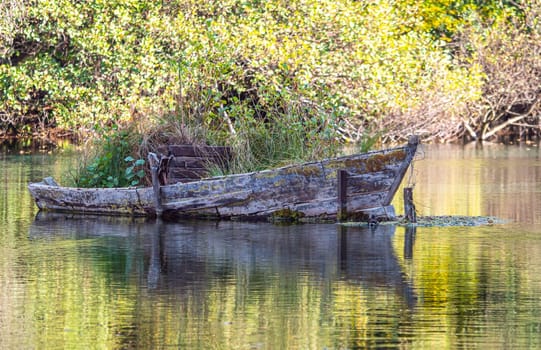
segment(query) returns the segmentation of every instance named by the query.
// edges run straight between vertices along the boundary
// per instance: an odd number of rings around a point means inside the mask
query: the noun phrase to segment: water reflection
[[[404,246],[404,250],[403,254],[405,259],[409,260],[413,258],[413,249],[415,238],[416,231],[416,227],[412,226],[407,226],[405,230]]]
[[[36,240],[66,239],[81,240],[92,238],[101,238],[111,240],[115,238],[136,239],[142,246],[133,253],[143,253],[148,275],[149,287],[158,288],[158,282],[168,286],[175,283],[184,284],[187,276],[202,275],[200,268],[205,268],[211,260],[214,269],[221,270],[225,276],[232,266],[250,270],[271,265],[279,270],[290,271],[297,268],[315,275],[336,277],[341,280],[350,280],[363,283],[369,286],[393,286],[400,290],[412,288],[404,282],[401,267],[394,252],[393,241],[396,225],[380,225],[375,227],[328,225],[280,226],[255,223],[229,222],[204,222],[198,221],[179,223],[126,218],[85,216],[39,212],[30,229],[30,238]],[[408,228],[404,245],[405,258],[411,259],[415,228]]]
[[[411,284],[406,280],[400,264],[393,248],[393,242],[396,226],[392,225],[380,225],[376,227],[357,228],[341,226],[338,238],[340,267],[341,277],[349,280],[360,281],[367,286],[392,288],[406,303],[411,310],[415,305],[416,299]],[[411,260],[415,227],[410,227],[405,237],[404,246],[405,257]]]
[[[416,185],[414,197],[420,215],[492,215],[507,220],[529,224],[541,224],[541,209],[539,198],[541,194],[541,150],[536,147],[510,147],[489,144],[481,148],[471,145],[466,147],[445,145],[423,146],[421,159],[414,162],[413,181]],[[400,198],[394,202],[399,212],[403,212]]]
[[[92,348],[125,349],[131,348],[260,349],[446,348],[541,348],[541,161],[539,150],[514,147],[467,148],[430,146],[425,149],[424,159],[414,163],[415,205],[425,215],[491,215],[510,220],[509,224],[483,227],[441,227],[409,229],[382,226],[373,231],[365,227],[340,227],[333,225],[310,225],[283,227],[256,224],[199,222],[165,223],[103,218],[35,215],[36,209],[26,189],[27,183],[52,174],[58,178],[78,160],[66,155],[0,155],[0,308],[0,342],[5,349],[57,348],[82,349]],[[397,212],[402,212],[398,195]]]
[[[282,336],[275,339],[276,332],[302,331],[294,347],[305,348],[305,338],[323,330],[316,324],[327,319],[330,324],[322,329],[329,335],[316,339],[321,346],[333,339],[346,347],[366,344],[366,332],[372,334],[372,342],[398,342],[399,338],[385,339],[394,332],[388,328],[382,334],[378,326],[385,319],[404,319],[404,310],[414,311],[416,297],[410,281],[406,279],[394,248],[395,225],[382,225],[374,228],[325,225],[280,226],[232,222],[203,222],[181,223],[152,222],[105,218],[74,217],[63,215],[38,214],[30,230],[30,238],[36,242],[52,242],[64,245],[66,241],[79,242],[77,260],[90,262],[92,269],[107,274],[105,278],[121,289],[138,290],[135,302],[125,315],[118,314],[114,317],[130,318],[133,331],[139,333],[135,342],[155,345],[154,333],[175,334],[184,341],[167,340],[174,346],[194,346],[196,340],[209,346],[210,339],[199,340],[200,331],[225,336],[222,346],[246,347],[250,344],[261,343],[267,348],[281,347],[274,341],[286,341]],[[385,295],[392,300],[389,309],[376,316],[367,312],[370,302]],[[249,335],[240,334],[245,327],[257,329],[261,323],[268,325]],[[351,317],[355,320],[364,319],[367,324],[349,324],[339,321]],[[359,310],[342,309],[342,302],[358,304]],[[227,337],[224,328],[236,329],[234,338]],[[105,291],[83,289],[81,293],[101,294]],[[166,318],[168,323],[152,324],[152,320]],[[335,336],[337,328],[349,335]],[[208,318],[218,322],[209,329]],[[175,310],[183,310],[179,315]]]

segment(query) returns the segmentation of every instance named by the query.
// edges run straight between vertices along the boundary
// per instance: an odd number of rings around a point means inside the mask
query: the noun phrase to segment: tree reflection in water
[[[102,249],[90,249],[91,255],[79,260],[92,261],[91,269],[106,274],[112,285],[137,290],[136,302],[132,304],[132,314],[119,317],[130,319],[129,326],[148,335],[149,339],[130,339],[139,343],[154,344],[154,334],[182,333],[187,340],[179,345],[190,345],[194,330],[221,334],[224,329],[207,329],[210,319],[218,319],[227,324],[233,319],[247,327],[253,327],[262,322],[269,325],[271,331],[258,331],[256,337],[270,337],[269,332],[285,341],[290,327],[303,329],[307,333],[323,331],[314,329],[313,321],[329,319],[336,325],[342,317],[364,318],[369,322],[378,323],[366,314],[368,299],[373,299],[384,294],[395,295],[396,303],[410,310],[415,307],[416,299],[412,286],[403,272],[393,246],[393,238],[397,227],[390,225],[380,225],[376,227],[350,227],[331,225],[313,225],[279,226],[264,224],[232,222],[192,222],[176,223],[115,218],[83,217],[58,214],[38,214],[30,232],[31,237],[36,240],[53,236],[62,239],[85,241],[90,238]],[[405,257],[411,260],[414,233],[409,233],[404,246]],[[103,285],[104,290],[81,290],[80,293],[96,293],[109,294],[111,286]],[[127,264],[113,269],[104,267],[108,258],[115,261],[108,264]],[[352,308],[341,310],[344,294]],[[167,325],[148,321],[165,318],[170,320]],[[360,340],[344,339],[344,343],[355,344]],[[115,320],[116,326],[124,329],[127,325]],[[297,320],[291,325],[281,324],[288,320]],[[360,287],[359,293],[348,293]],[[248,337],[243,340],[248,343],[254,337]],[[308,309],[303,308],[305,304],[313,305]],[[355,329],[358,325],[349,325]]]

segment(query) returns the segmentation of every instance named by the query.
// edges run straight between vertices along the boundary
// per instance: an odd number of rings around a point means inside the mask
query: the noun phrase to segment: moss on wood
[[[270,217],[270,221],[276,223],[299,223],[305,216],[305,214],[299,211],[295,211],[288,208],[284,208],[276,211],[272,213]]]
[[[410,223],[406,221],[404,217],[397,217],[397,220],[385,222],[380,224],[390,224],[404,226],[427,227],[440,227],[463,226],[479,226],[499,224],[505,223],[505,221],[496,217],[486,216],[424,216],[422,217],[417,217],[417,223]],[[352,221],[342,223],[342,225],[349,226],[365,226],[369,225],[368,220],[360,218],[358,221],[354,218],[348,218]]]

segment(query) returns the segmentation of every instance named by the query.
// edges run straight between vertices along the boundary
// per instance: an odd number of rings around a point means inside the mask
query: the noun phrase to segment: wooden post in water
[[[406,221],[410,223],[416,223],[416,214],[415,207],[413,203],[413,190],[411,187],[407,187],[403,189],[403,194],[405,217]]]
[[[154,194],[154,200],[156,215],[160,218],[162,214],[161,196],[161,192],[159,178],[158,174],[159,166],[159,161],[156,154],[150,152],[148,156],[149,163],[151,172],[153,192]]]
[[[339,222],[345,220],[347,217],[347,170],[338,169],[337,172],[337,182],[338,202],[337,219]]]

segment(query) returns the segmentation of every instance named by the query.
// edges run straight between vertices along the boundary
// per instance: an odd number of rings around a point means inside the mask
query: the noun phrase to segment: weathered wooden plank
[[[363,182],[352,184],[348,184],[347,190],[348,196],[352,196],[369,193],[376,192],[388,191],[392,184],[392,180],[388,179],[390,180],[384,181],[377,180],[379,181],[373,183],[367,182]]]
[[[249,189],[230,193],[223,193],[212,196],[188,198],[177,202],[170,202],[164,205],[164,208],[168,210],[181,211],[187,211],[197,209],[214,208],[246,201],[252,193]]]
[[[50,186],[59,186],[57,182],[51,177],[47,177],[43,179],[43,183]]]
[[[378,172],[374,173],[364,174],[353,176],[348,176],[348,184],[347,191],[348,195],[356,195],[365,193],[386,191],[390,189],[393,183],[396,176],[394,171],[385,170]]]
[[[207,168],[212,165],[225,166],[227,165],[227,160],[221,158],[213,157],[173,157],[169,167],[176,168]]]
[[[288,208],[294,210],[298,208],[310,215],[319,212],[336,214],[337,206],[337,180],[335,175],[334,179],[327,179],[322,171],[319,176],[304,176],[301,171],[284,171],[277,175],[276,172],[263,171],[258,173],[253,173],[248,176],[240,176],[224,177],[220,179],[198,181],[181,186],[168,188],[164,195],[167,201],[173,201],[191,197],[211,196],[221,193],[233,192],[248,188],[252,189],[254,193],[252,201],[238,208],[226,207],[220,208],[220,213],[225,216],[246,215],[260,215],[284,208],[286,202]],[[365,208],[386,205],[383,201],[387,192],[384,190],[359,197],[348,193],[348,209],[351,196],[352,202],[351,209],[357,210],[361,207]],[[330,203],[328,198],[332,198]],[[305,203],[314,203],[309,205]]]
[[[174,183],[180,181],[189,179],[196,180],[200,179],[208,175],[208,170],[201,168],[193,168],[189,169],[185,168],[170,168],[168,174],[168,179],[169,183]]]
[[[402,181],[403,178],[415,155],[417,147],[420,141],[419,136],[413,134],[408,141],[408,145],[404,149],[405,156],[402,163],[400,163],[400,168],[396,175],[396,179],[399,180],[394,182],[387,195],[386,202],[389,203],[391,202]]]
[[[297,203],[291,203],[286,206],[281,202],[268,197],[264,200],[251,200],[230,205],[217,207],[203,208],[197,209],[197,212],[203,216],[210,216],[226,218],[239,217],[267,217],[272,215],[277,212],[287,209],[292,212],[301,213],[303,217],[310,218],[316,218],[319,220],[335,220],[337,217],[337,196],[329,198],[319,198],[315,200]],[[347,209],[352,215],[361,211],[371,213],[376,217],[381,217],[394,218],[395,212],[393,207],[380,205],[385,193],[380,193],[348,199]],[[256,194],[252,194],[251,198],[256,198]]]
[[[170,164],[170,168],[204,168],[209,165],[210,162],[211,164],[213,158],[191,157],[174,157],[171,162]]]
[[[166,172],[166,181],[162,184],[173,184],[179,182],[190,182],[208,176],[207,170],[210,166],[215,165],[226,168],[231,157],[231,151],[230,147],[218,146],[178,145],[161,146],[158,151],[171,157],[168,161]],[[190,169],[190,171],[182,170],[184,169]]]
[[[157,147],[156,152],[157,154],[166,155],[164,156],[169,156],[169,146],[165,145]]]
[[[272,172],[258,172],[249,176],[235,177],[235,176],[212,180],[212,187],[206,180],[185,185],[179,188],[173,188],[165,194],[167,201],[174,201],[178,198],[183,198],[195,196],[207,196],[213,193],[237,191],[248,187],[253,189],[257,196],[257,200],[264,200],[268,198],[286,203],[308,201],[323,197],[337,196],[336,190],[337,182],[336,176],[332,178],[326,178],[322,172],[319,176],[306,177],[299,172],[283,172],[279,174]],[[392,172],[383,171],[376,174],[366,174],[355,178],[358,182],[347,188],[348,196],[354,196],[365,193],[386,191],[390,185]],[[366,188],[360,188],[365,182],[378,177],[382,177],[381,183],[366,186]]]
[[[376,172],[387,170],[400,165],[408,156],[406,148],[400,148],[381,152],[377,152],[362,154],[357,157],[341,157],[324,161],[322,161],[326,172],[335,171],[339,169],[347,169],[349,173],[358,174]]]
[[[224,177],[220,177],[181,184],[175,184],[162,187],[162,198],[164,202],[173,202],[182,200],[186,198],[200,196],[207,196],[218,193],[234,192],[242,189],[243,190],[248,188],[252,189],[251,183],[252,181],[252,176],[246,176],[242,174]]]
[[[168,153],[176,157],[211,157],[209,156],[217,157],[221,157],[227,160],[231,155],[231,151],[230,147],[222,146],[207,146],[185,145],[168,145]]]
[[[152,188],[94,188],[90,189],[82,188],[69,188],[57,186],[50,186],[43,183],[35,183],[28,186],[29,190],[36,200],[37,206],[43,210],[79,213],[93,213],[105,215],[115,215],[146,216],[155,212]]]

